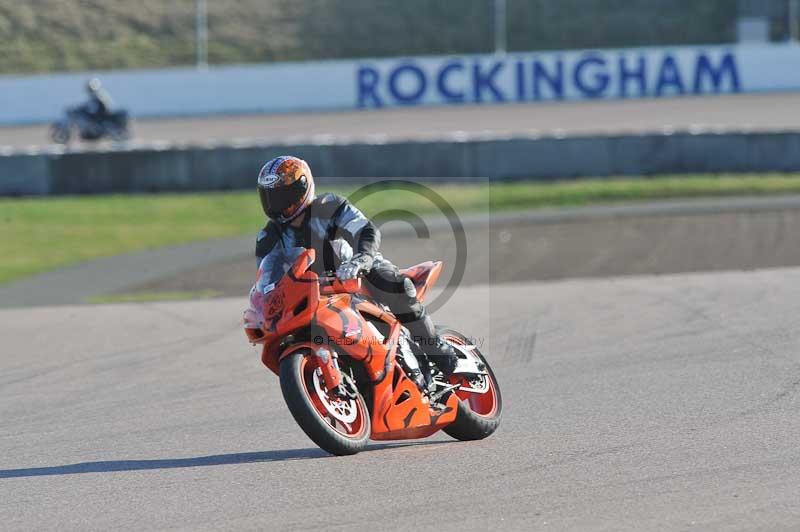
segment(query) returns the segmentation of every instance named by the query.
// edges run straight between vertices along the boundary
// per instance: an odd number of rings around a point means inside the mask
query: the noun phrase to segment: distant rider
[[[92,122],[99,125],[110,117],[113,104],[111,97],[103,87],[99,79],[93,78],[86,83],[86,89],[89,100],[80,109],[87,117]],[[101,135],[101,128],[96,126],[95,131],[89,133],[89,138],[93,138]]]
[[[363,273],[366,286],[375,300],[389,307],[442,372],[449,376],[455,368],[457,357],[454,349],[437,335],[432,320],[417,297],[413,282],[379,252],[381,238],[378,228],[345,198],[331,193],[316,196],[314,180],[310,167],[304,160],[290,156],[282,156],[271,160],[262,167],[258,177],[258,190],[262,206],[269,221],[257,237],[256,254],[260,265],[263,258],[278,248],[302,247],[315,249],[317,259],[311,269],[319,274],[334,270],[340,280],[354,279]]]

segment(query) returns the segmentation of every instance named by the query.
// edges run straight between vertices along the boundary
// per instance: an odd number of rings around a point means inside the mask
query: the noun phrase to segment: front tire
[[[371,426],[369,412],[362,396],[358,394],[355,400],[343,401],[326,390],[316,357],[311,351],[301,350],[288,355],[280,362],[280,383],[285,402],[299,426],[319,447],[334,455],[350,455],[358,453],[366,447],[371,433]]]
[[[458,440],[467,441],[484,439],[493,434],[499,426],[502,418],[502,398],[497,380],[490,366],[477,347],[472,347],[471,352],[486,368],[488,375],[486,375],[488,390],[482,394],[458,391],[455,392],[459,400],[456,420],[443,429],[445,433]],[[436,332],[449,343],[463,346],[471,343],[469,339],[455,330],[442,328]],[[451,384],[460,383],[467,385],[468,381],[462,376],[454,375],[450,377]]]

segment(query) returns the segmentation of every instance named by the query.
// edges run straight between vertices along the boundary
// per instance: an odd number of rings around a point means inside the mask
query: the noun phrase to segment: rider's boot
[[[411,334],[414,341],[418,343],[424,352],[429,356],[431,361],[439,368],[446,377],[450,376],[456,368],[458,357],[455,349],[441,337],[437,335],[432,319],[427,314],[423,314],[423,316],[418,320],[405,324]]]

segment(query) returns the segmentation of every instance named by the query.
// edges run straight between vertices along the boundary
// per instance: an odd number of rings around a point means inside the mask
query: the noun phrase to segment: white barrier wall
[[[45,75],[22,77],[0,77],[0,124],[47,122],[60,115],[64,107],[78,103],[84,98],[83,85],[92,74],[101,78],[116,102],[138,117],[185,116],[212,114],[332,110],[425,105],[460,105],[482,103],[651,97],[788,90],[800,90],[800,44],[753,44],[749,45],[516,53],[501,55],[478,55],[272,64],[213,68],[206,70],[176,69]]]

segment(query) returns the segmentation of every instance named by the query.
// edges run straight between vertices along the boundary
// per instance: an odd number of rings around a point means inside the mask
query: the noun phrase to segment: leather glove
[[[372,256],[362,253],[360,253],[353,256],[349,261],[342,263],[336,271],[336,275],[339,280],[345,281],[357,278],[360,273],[369,271],[372,267],[374,260]]]

